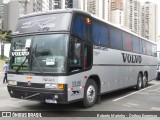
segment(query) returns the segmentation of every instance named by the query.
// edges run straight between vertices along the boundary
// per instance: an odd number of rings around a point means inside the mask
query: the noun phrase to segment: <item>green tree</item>
[[[5,31],[0,29],[0,35],[1,49],[1,59],[5,58],[4,57],[4,44],[6,43],[10,43],[11,41],[11,31]]]

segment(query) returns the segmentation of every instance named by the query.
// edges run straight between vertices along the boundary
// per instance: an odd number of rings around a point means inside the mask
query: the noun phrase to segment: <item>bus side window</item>
[[[82,63],[81,50],[81,46],[82,46],[80,41],[76,40],[72,40],[70,43],[70,53],[69,51],[70,55],[70,60],[69,64],[70,68],[70,72],[75,71],[75,70],[78,71],[82,69]]]

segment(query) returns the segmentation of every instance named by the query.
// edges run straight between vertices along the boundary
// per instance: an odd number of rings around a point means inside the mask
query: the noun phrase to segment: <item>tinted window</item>
[[[86,23],[86,32],[87,30],[86,35],[86,39],[90,42],[92,42],[91,35],[91,23]]]
[[[140,53],[143,53],[143,50],[142,39],[140,39]]]
[[[131,35],[125,32],[122,33],[123,41],[123,49],[128,51],[132,51],[132,40]]]
[[[147,44],[146,43],[147,47],[147,53],[148,55],[152,55],[152,43],[148,42],[146,42]]]
[[[138,37],[132,36],[133,46],[133,52],[135,52],[139,53],[140,51],[140,39]]]
[[[73,33],[79,36],[84,39],[85,37],[85,20],[78,16],[75,16],[73,24]]]
[[[153,56],[157,57],[157,53],[156,55],[157,51],[157,46],[153,44],[152,45],[152,56]]]
[[[109,42],[108,37],[108,26],[107,25],[101,24],[97,22],[93,22],[92,28],[93,34],[93,40],[95,45],[97,45],[108,46]]]
[[[142,52],[145,54],[147,54],[147,48],[146,41],[144,40],[142,40]]]
[[[113,48],[118,49],[122,49],[122,45],[121,34],[120,30],[116,29],[117,28],[110,27],[110,47]]]

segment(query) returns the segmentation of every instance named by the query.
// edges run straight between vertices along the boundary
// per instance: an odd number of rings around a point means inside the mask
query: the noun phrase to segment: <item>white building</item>
[[[110,8],[111,6],[110,11],[110,22],[121,25],[123,26],[124,24],[124,17],[123,4],[123,0],[111,0]]]
[[[109,5],[108,3],[110,2],[107,0],[88,0],[87,3],[87,12],[89,12],[97,16],[98,17],[107,21],[109,20],[108,11],[109,7],[108,9]]]
[[[12,30],[10,31],[14,32],[17,24],[17,21],[20,16],[19,11],[20,13],[19,9],[20,11],[20,5],[17,0],[11,0],[10,2],[6,3],[3,4],[3,29],[6,30]]]
[[[29,0],[27,4],[26,5],[22,4],[20,5],[22,5],[22,9],[25,10],[25,6],[27,5],[27,14],[29,14],[35,12],[42,12],[49,11],[49,0]]]
[[[3,0],[0,0],[0,17],[4,16],[3,15]]]
[[[139,35],[141,35],[141,4],[139,0],[126,0],[124,10],[125,8],[125,12],[124,14],[125,16],[124,25],[132,31]]]
[[[158,17],[157,10],[157,5],[153,3],[149,2],[145,2],[143,5],[142,10],[142,33],[141,35],[146,38],[151,40],[156,41],[157,37],[157,32],[158,32],[157,28],[158,30],[157,23],[158,25],[157,20],[157,15]]]

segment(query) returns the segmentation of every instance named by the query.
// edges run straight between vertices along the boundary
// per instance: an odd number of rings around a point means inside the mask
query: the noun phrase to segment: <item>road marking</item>
[[[126,103],[129,105],[134,106],[138,106],[138,104],[132,103]]]
[[[114,101],[115,102],[122,99],[130,96],[137,93],[145,90],[155,86],[160,84],[155,84],[155,85],[148,87],[138,91],[132,93],[122,97],[118,98],[112,101]]]

